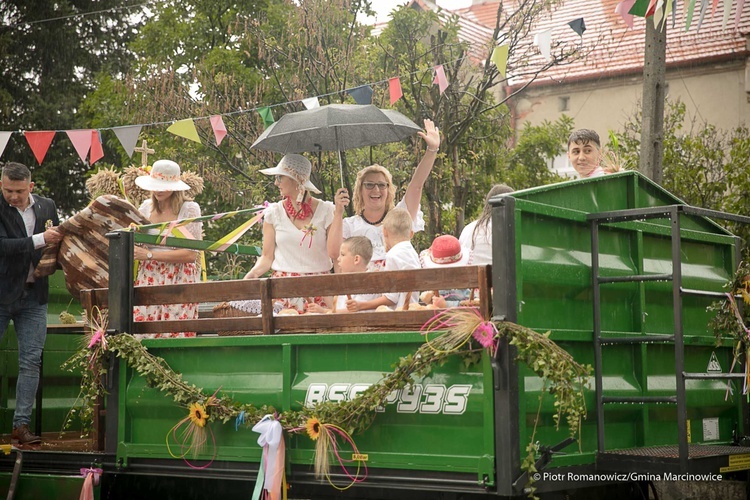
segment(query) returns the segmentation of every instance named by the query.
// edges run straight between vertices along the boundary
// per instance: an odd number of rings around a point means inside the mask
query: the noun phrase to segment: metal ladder
[[[591,258],[593,297],[593,332],[595,367],[595,390],[597,417],[597,453],[605,453],[604,405],[610,403],[628,403],[645,404],[662,403],[677,404],[679,466],[682,473],[688,472],[689,449],[687,422],[686,379],[720,379],[743,378],[743,373],[723,373],[717,374],[685,372],[682,299],[684,295],[724,298],[724,293],[711,291],[688,289],[682,287],[680,214],[715,218],[750,224],[750,217],[736,215],[684,205],[641,208],[589,214],[587,218],[591,225]],[[627,276],[607,277],[600,276],[599,257],[599,225],[605,223],[614,223],[667,217],[671,223],[671,244],[672,274],[640,274]],[[612,283],[649,281],[672,281],[674,335],[661,334],[601,338],[601,286]],[[675,395],[666,396],[614,397],[604,395],[602,385],[602,346],[657,342],[674,342],[676,388]]]

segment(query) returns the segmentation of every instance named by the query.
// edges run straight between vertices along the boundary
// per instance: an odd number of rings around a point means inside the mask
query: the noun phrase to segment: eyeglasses
[[[369,182],[367,181],[362,183],[363,187],[367,190],[372,190],[376,188],[377,187],[380,191],[384,191],[385,190],[389,187],[389,183],[383,183]]]

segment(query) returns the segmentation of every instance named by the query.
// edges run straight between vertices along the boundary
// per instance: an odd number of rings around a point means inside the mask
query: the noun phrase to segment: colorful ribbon
[[[284,464],[285,460],[285,448],[281,423],[270,414],[263,417],[258,423],[253,426],[252,430],[260,434],[257,441],[263,452],[252,500],[260,500],[262,495],[271,500],[286,499],[286,485]]]

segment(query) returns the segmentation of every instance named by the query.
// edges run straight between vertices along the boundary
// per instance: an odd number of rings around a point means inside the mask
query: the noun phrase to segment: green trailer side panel
[[[277,410],[298,410],[306,403],[350,399],[392,371],[399,358],[414,352],[425,339],[417,333],[381,333],[377,334],[357,334],[299,335],[144,340],[151,353],[162,357],[187,381],[210,393],[218,388],[240,402],[272,406]],[[478,473],[478,479],[485,474],[492,485],[493,430],[492,401],[492,375],[488,359],[467,368],[460,358],[450,360],[422,379],[415,379],[412,387],[394,392],[371,428],[353,437],[361,453],[368,455],[368,467]],[[128,369],[124,389],[119,398],[121,426],[117,454],[125,462],[138,458],[169,458],[165,440],[171,428],[187,415],[185,410],[157,391],[147,387],[141,377]],[[227,424],[210,424],[216,440],[216,459],[231,461],[260,461],[261,451],[257,444],[258,435],[245,427],[235,430],[234,421]],[[313,465],[314,443],[303,433],[288,440],[287,452],[292,464]],[[198,458],[211,458],[210,450]]]
[[[585,218],[590,213],[681,204],[679,200],[636,172],[625,172],[589,180],[573,181],[511,193],[515,201],[515,220],[517,317],[519,323],[541,332],[552,331],[551,336],[579,362],[594,365],[593,336],[593,296],[591,266],[591,225]],[[671,274],[672,252],[669,219],[650,219],[643,221],[599,225],[600,275],[609,277],[642,274]],[[674,333],[672,281],[604,284],[601,288],[601,326],[603,337]],[[603,346],[603,392],[609,396],[672,396],[676,392],[674,343]],[[681,263],[683,288],[721,292],[735,270],[736,238],[708,218],[681,215]],[[691,442],[730,443],[734,433],[743,431],[738,386],[715,380],[688,380],[686,389]],[[605,449],[615,449],[677,443],[676,405],[605,405]],[[690,373],[716,370],[729,371],[732,364],[731,346],[716,347],[713,333],[707,326],[712,316],[706,309],[715,299],[684,295],[682,317],[685,340],[685,367]],[[542,381],[522,366],[519,379],[522,455],[534,429]],[[597,445],[593,378],[585,394],[589,415],[582,428],[579,451],[571,444],[567,455],[555,457],[554,465],[569,465],[592,462]],[[568,437],[567,427],[555,431],[553,398],[547,395],[541,403],[541,420],[534,437],[544,445],[554,445]]]
[[[23,473],[22,471],[16,486],[14,500],[37,500],[44,499],[67,500],[79,500],[84,481],[84,477]],[[12,473],[0,473],[0,497],[6,498],[10,485]],[[100,499],[100,487],[94,487],[94,500]]]

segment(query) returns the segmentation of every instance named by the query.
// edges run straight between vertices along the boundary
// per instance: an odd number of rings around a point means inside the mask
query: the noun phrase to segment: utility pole
[[[666,92],[666,19],[664,19],[663,30],[658,30],[654,25],[652,18],[646,18],[646,33],[643,78],[641,147],[639,165],[639,171],[658,184],[662,182],[663,138],[664,107]]]

